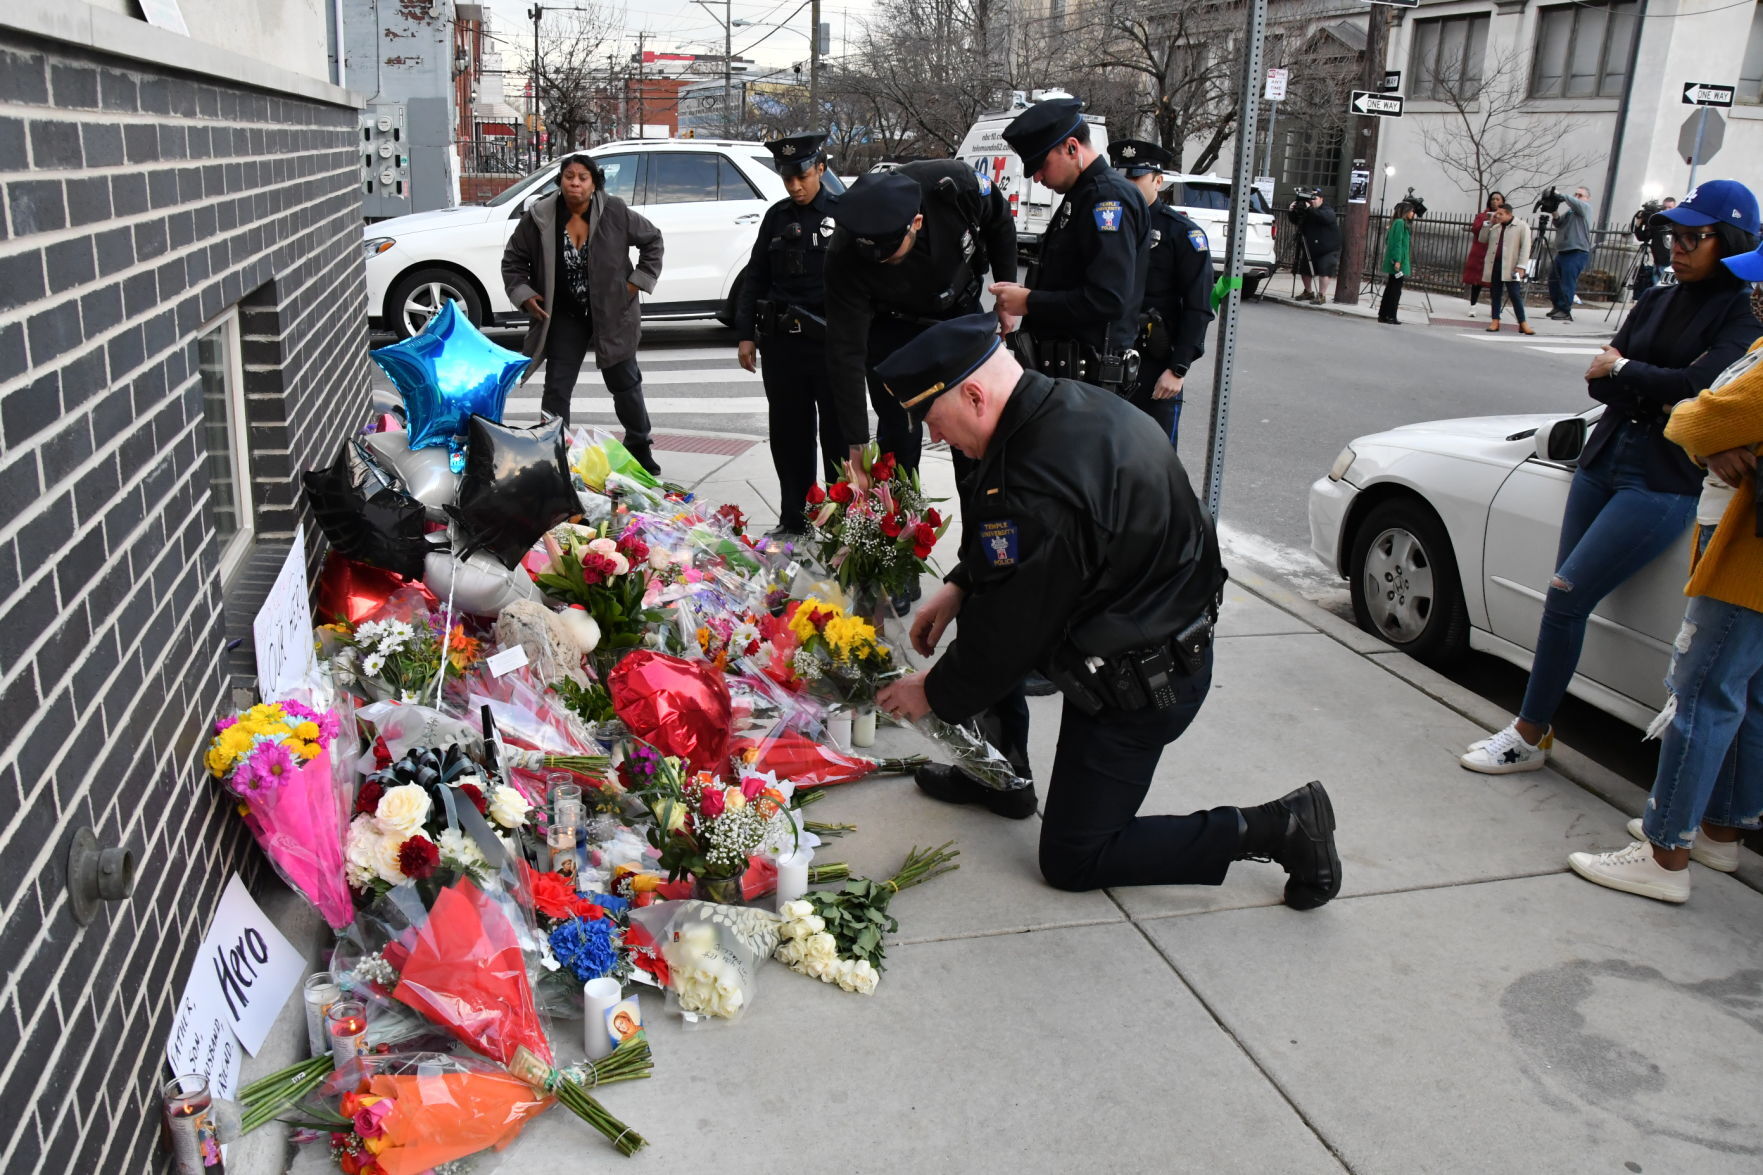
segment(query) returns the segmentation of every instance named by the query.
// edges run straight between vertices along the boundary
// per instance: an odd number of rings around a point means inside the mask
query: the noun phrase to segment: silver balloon
[[[451,469],[448,449],[441,447],[409,449],[407,434],[399,432],[381,432],[367,435],[364,440],[381,462],[391,468],[403,479],[406,492],[424,505],[427,516],[434,521],[444,522],[449,519],[444,507],[457,501],[460,476]]]
[[[510,571],[488,552],[477,552],[463,560],[450,553],[430,553],[425,559],[423,582],[444,606],[451,596],[454,611],[491,617],[509,604],[519,600],[542,600],[542,594],[524,569],[518,566]]]

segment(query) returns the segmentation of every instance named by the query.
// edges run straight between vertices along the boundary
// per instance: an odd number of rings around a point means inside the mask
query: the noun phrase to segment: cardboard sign
[[[284,697],[306,678],[314,663],[313,628],[305,561],[304,524],[297,529],[287,557],[253,624],[259,693],[263,701],[270,702]]]

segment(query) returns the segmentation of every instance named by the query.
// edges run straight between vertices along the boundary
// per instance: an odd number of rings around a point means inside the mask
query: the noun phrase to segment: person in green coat
[[[1412,267],[1411,244],[1411,223],[1416,213],[1410,202],[1402,201],[1395,206],[1386,239],[1382,269],[1387,276],[1378,316],[1380,322],[1393,325],[1400,325],[1397,312],[1404,280]]]

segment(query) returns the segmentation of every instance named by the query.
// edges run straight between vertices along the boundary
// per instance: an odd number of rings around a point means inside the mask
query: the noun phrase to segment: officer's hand
[[[946,583],[919,606],[910,631],[910,638],[914,649],[922,656],[931,656],[935,651],[946,628],[959,612],[964,596],[962,590],[954,584]]]
[[[1730,487],[1738,488],[1746,474],[1755,474],[1757,466],[1757,455],[1748,448],[1740,447],[1710,455],[1707,459],[1707,467]]]
[[[530,317],[539,320],[546,320],[549,316],[542,306],[543,298],[536,294],[522,303],[522,307]]]
[[[1002,314],[1008,314],[1020,317],[1026,314],[1029,291],[1027,287],[1014,283],[999,282],[989,286],[989,291],[996,299],[996,309]]]
[[[1020,317],[999,309],[997,313],[1001,335],[1009,335],[1016,330],[1020,322]]]
[[[1183,392],[1184,378],[1166,369],[1159,374],[1152,395],[1153,400],[1166,400],[1178,396]]]
[[[877,705],[887,713],[906,721],[915,721],[930,712],[930,706],[926,697],[924,673],[913,673],[882,688],[876,695]]]
[[[753,340],[742,340],[738,346],[738,362],[743,369],[750,373],[757,371],[758,362],[756,344]]]

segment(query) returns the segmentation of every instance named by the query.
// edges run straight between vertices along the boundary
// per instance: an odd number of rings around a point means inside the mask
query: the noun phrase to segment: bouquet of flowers
[[[693,900],[657,904],[631,913],[632,930],[643,932],[636,946],[637,964],[667,986],[673,1006],[692,1020],[705,1016],[735,1020],[750,1006],[758,967],[778,948],[779,918],[766,910]]]
[[[259,705],[216,723],[216,733],[205,756],[206,767],[240,800],[248,827],[284,881],[313,904],[333,929],[346,927],[354,917],[344,870],[342,823],[345,803],[333,779],[329,748],[339,733],[341,721],[333,712],[319,713],[294,700]]]
[[[898,758],[870,758],[842,753],[802,733],[787,730],[766,736],[738,737],[731,742],[731,756],[748,771],[767,772],[793,780],[798,788],[821,787],[855,781],[873,774],[908,774],[928,761],[927,756],[917,755]]]
[[[875,626],[861,617],[848,614],[840,606],[812,597],[790,604],[785,615],[787,625],[800,643],[791,663],[798,676],[808,683],[810,690],[832,700],[861,705],[872,704],[878,687],[897,672],[890,647],[881,643]]]
[[[388,599],[385,616],[352,625],[341,621],[319,630],[333,653],[332,664],[341,681],[358,685],[373,699],[415,703],[436,691],[438,678],[456,678],[482,655],[481,643],[443,613],[430,611],[420,589],[405,588]]]
[[[825,492],[815,485],[809,492],[814,553],[846,590],[863,589],[892,596],[903,593],[928,567],[926,560],[949,523],[924,497],[916,471],[899,471],[892,453],[880,456],[877,444],[866,445],[856,463],[846,461],[844,475]]]
[[[649,842],[660,851],[660,864],[674,880],[690,874],[708,894],[739,901],[739,881],[749,868],[749,858],[765,850],[793,847],[802,841],[802,833],[789,806],[790,785],[780,785],[774,774],[745,772],[736,783],[726,784],[720,776],[700,770],[685,778],[678,759],[660,756],[655,772],[639,795],[654,817]]]
[[[617,651],[641,645],[648,626],[664,621],[663,613],[646,605],[650,548],[631,527],[615,540],[607,535],[608,523],[595,528],[568,523],[549,532],[543,540],[550,560],[547,568],[534,576],[535,583],[552,599],[584,607],[600,629],[600,649]]]
[[[348,883],[365,902],[406,881],[427,881],[441,871],[486,882],[497,872],[489,857],[499,855],[490,839],[528,828],[533,806],[517,788],[487,782],[457,745],[442,750],[415,748],[396,762],[370,775],[357,793],[354,816],[343,841]]]
[[[947,843],[932,850],[911,849],[899,871],[883,882],[852,878],[837,890],[811,892],[803,899],[785,904],[780,913],[783,920],[776,957],[792,969],[855,992],[873,994],[884,960],[883,936],[898,931],[897,921],[888,914],[889,903],[901,891],[958,868],[953,862],[958,853]]]

